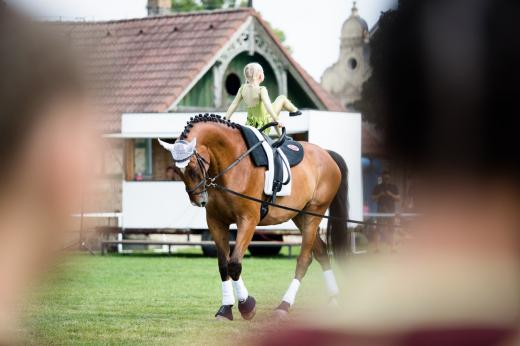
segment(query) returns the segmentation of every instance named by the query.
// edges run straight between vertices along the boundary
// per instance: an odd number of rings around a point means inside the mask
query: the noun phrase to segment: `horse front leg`
[[[216,218],[208,217],[207,218],[208,227],[216,246],[218,262],[218,266],[221,279],[222,297],[222,304],[221,306],[215,315],[216,319],[221,320],[233,320],[232,308],[235,303],[232,281],[228,272],[228,267],[230,250],[229,243],[229,225],[221,222]]]
[[[242,260],[254,234],[258,220],[250,219],[240,219],[237,223],[238,230],[237,235],[236,244],[230,259],[228,266],[228,272],[233,281],[233,285],[235,289],[238,301],[238,308],[243,318],[249,320],[253,318],[256,313],[256,302],[254,297],[250,296],[241,276],[242,268]]]

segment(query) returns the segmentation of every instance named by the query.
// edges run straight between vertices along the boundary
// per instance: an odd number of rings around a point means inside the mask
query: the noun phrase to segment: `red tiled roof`
[[[176,100],[251,14],[250,10],[204,12],[126,20],[99,22],[71,22],[63,23],[70,36],[72,44],[81,51],[87,54],[86,65],[88,73],[107,115],[101,128],[108,132],[118,131],[120,127],[120,117],[122,113],[141,112],[164,112]]]
[[[233,10],[207,11],[137,19],[99,22],[66,22],[57,24],[67,32],[73,45],[86,55],[86,65],[90,78],[95,84],[95,90],[107,115],[103,120],[102,129],[107,132],[117,132],[120,128],[120,117],[122,113],[143,112],[165,112],[172,103],[189,87],[191,83],[215,57],[218,52],[246,20],[251,16],[257,18],[299,73],[328,110],[341,111],[345,109],[322,89],[290,55],[257,13],[251,9],[235,9]]]

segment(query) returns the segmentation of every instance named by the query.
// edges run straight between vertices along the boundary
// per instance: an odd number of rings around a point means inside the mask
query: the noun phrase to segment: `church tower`
[[[340,42],[340,53],[339,60],[327,69],[322,76],[321,83],[325,90],[342,102],[347,109],[351,109],[353,103],[361,98],[362,85],[367,80],[370,75],[369,54],[369,30],[366,21],[360,17],[355,0],[350,15],[342,26]]]

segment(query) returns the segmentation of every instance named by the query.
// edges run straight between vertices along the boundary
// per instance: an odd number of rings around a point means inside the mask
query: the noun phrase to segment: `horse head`
[[[165,142],[158,138],[158,140],[162,147],[169,151],[172,155],[175,164],[174,168],[184,182],[189,197],[192,205],[200,207],[206,207],[208,200],[208,195],[206,187],[207,174],[209,167],[209,154],[197,152],[197,141],[195,137],[192,141],[179,140],[172,144]]]

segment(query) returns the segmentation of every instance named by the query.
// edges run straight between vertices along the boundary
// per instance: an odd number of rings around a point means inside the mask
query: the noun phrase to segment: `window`
[[[229,95],[236,96],[241,85],[241,83],[240,79],[238,75],[234,73],[230,73],[226,78],[225,83],[225,87],[226,91]]]
[[[348,65],[351,70],[355,70],[358,65],[358,63],[356,59],[354,58],[350,58],[348,61]]]
[[[135,180],[152,179],[152,144],[151,139],[135,139],[134,156],[134,164]]]

